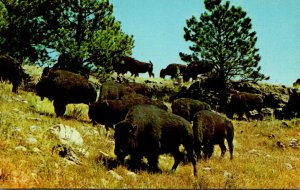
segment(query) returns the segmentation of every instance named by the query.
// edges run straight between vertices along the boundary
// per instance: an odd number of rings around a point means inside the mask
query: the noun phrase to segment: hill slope
[[[42,101],[32,92],[20,90],[18,95],[11,92],[11,84],[0,83],[0,179],[0,187],[9,188],[29,188],[33,187],[66,188],[300,188],[299,178],[300,174],[300,120],[282,121],[277,120],[271,121],[256,121],[250,122],[234,121],[235,133],[235,140],[234,159],[230,162],[228,151],[224,159],[220,159],[220,152],[219,147],[215,146],[215,153],[209,161],[199,161],[197,165],[200,174],[197,178],[193,177],[191,164],[180,165],[175,173],[169,173],[174,160],[167,155],[160,156],[160,166],[163,170],[163,174],[150,174],[144,171],[135,173],[129,172],[123,165],[110,170],[105,165],[107,159],[102,159],[104,154],[100,152],[107,153],[109,157],[114,158],[114,142],[111,135],[107,136],[102,130],[101,126],[92,126],[87,115],[88,106],[83,104],[77,105],[68,105],[66,117],[60,118],[55,117],[52,103],[46,99]],[[60,157],[52,148],[57,145],[57,141],[49,132],[50,127],[58,124],[67,125],[78,131],[83,139],[82,149],[89,154],[77,154],[79,165]]]

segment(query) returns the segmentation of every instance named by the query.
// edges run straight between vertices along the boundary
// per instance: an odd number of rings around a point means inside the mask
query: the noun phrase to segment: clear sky
[[[186,21],[193,15],[197,18],[205,11],[203,0],[109,0],[114,6],[114,14],[117,20],[121,22],[123,31],[128,34],[133,35],[135,40],[135,47],[133,50],[133,57],[141,61],[149,62],[150,59],[153,63],[155,76],[158,77],[161,69],[166,67],[169,63],[184,63],[179,56],[179,52],[188,53],[190,42],[186,42],[183,37],[184,33],[183,29],[186,25]],[[252,19],[253,30],[257,32],[258,41],[256,47],[260,49],[260,54],[262,58],[259,64],[262,68],[261,72],[270,77],[269,83],[286,85],[291,86],[300,76],[300,0],[231,0],[231,5],[240,6],[246,11],[248,16]]]

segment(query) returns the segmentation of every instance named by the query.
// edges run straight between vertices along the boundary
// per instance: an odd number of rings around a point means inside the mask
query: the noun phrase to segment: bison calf
[[[196,156],[193,147],[193,133],[189,122],[183,118],[152,105],[138,105],[132,107],[128,112],[125,119],[117,124],[116,123],[114,136],[115,140],[115,151],[118,161],[123,162],[125,157],[130,154],[131,163],[139,163],[143,156],[144,156],[148,159],[149,169],[154,172],[161,171],[158,167],[158,159],[160,154],[169,153],[174,157],[175,161],[172,170],[174,172],[179,164],[183,159],[184,155],[179,150],[179,146],[182,144],[187,152],[188,158],[192,162],[195,176],[197,175],[196,160]]]
[[[201,156],[201,151],[203,151],[205,159],[210,158],[213,152],[215,143],[220,145],[221,151],[221,156],[223,157],[226,151],[226,147],[224,143],[224,139],[226,139],[229,147],[230,155],[230,159],[234,158],[233,157],[233,147],[234,129],[233,125],[231,121],[225,117],[217,113],[207,110],[203,110],[196,113],[193,120],[194,143],[196,155],[200,158]]]

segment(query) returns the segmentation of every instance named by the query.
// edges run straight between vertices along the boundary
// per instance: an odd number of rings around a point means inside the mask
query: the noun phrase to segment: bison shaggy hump
[[[192,121],[193,119],[194,114],[201,110],[211,110],[211,109],[210,105],[204,102],[202,102],[198,100],[187,98],[185,98],[175,99],[171,106],[172,110],[173,113],[183,117],[184,118],[189,121]]]
[[[98,97],[98,102],[101,102],[105,100],[109,100],[122,99],[122,97],[126,95],[135,93],[135,91],[129,86],[111,81],[106,81],[101,85],[99,99]]]
[[[234,129],[233,125],[231,121],[225,117],[217,113],[207,110],[203,110],[196,113],[193,120],[194,143],[196,155],[200,158],[201,156],[201,152],[203,149],[204,157],[205,159],[210,158],[213,152],[215,143],[220,145],[221,151],[221,156],[223,157],[226,151],[226,147],[224,143],[224,139],[226,139],[229,147],[230,154],[230,158],[233,159],[233,147]]]
[[[128,155],[130,155],[130,160],[134,168],[140,161],[144,155],[148,160],[149,170],[153,172],[158,172],[162,171],[158,167],[158,159],[160,154],[169,153],[173,156],[175,161],[171,171],[175,171],[180,162],[183,160],[184,154],[179,151],[179,146],[182,144],[187,152],[189,160],[192,161],[194,169],[194,175],[197,176],[196,157],[193,147],[193,132],[190,123],[181,117],[151,105],[135,105],[128,112],[125,119],[117,124],[116,123],[114,136],[115,140],[115,151],[118,161],[124,162],[124,158]]]
[[[160,73],[160,77],[163,78],[167,75],[171,76],[171,79],[175,79],[178,75],[183,75],[185,73],[187,66],[182,64],[171,63],[173,64],[169,64],[165,69],[161,69]]]
[[[39,82],[37,83],[36,88],[37,95],[41,97],[42,101],[45,96],[50,100],[54,100],[53,104],[55,109],[56,116],[62,116],[65,112],[67,104],[72,103],[84,103],[88,105],[96,101],[97,93],[94,85],[90,82],[84,77],[78,74],[73,73],[68,71],[45,68],[43,72],[42,76]]]
[[[30,79],[29,75],[25,73],[21,66],[17,61],[17,60],[8,55],[1,55],[0,58],[0,81],[7,81],[11,82],[13,86],[12,91],[12,92],[16,93],[18,89],[19,86],[23,80]]]
[[[106,128],[111,127],[115,124],[124,119],[130,107],[140,104],[149,104],[154,105],[160,108],[167,110],[167,106],[162,103],[161,101],[157,100],[152,100],[152,99],[142,95],[138,94],[128,94],[124,96],[119,100],[107,100],[102,102],[98,101],[97,102],[90,105],[88,114],[93,123],[99,123],[107,126],[106,127]]]

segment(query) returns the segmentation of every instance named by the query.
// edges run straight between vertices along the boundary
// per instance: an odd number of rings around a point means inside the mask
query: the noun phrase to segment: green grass
[[[60,118],[55,117],[52,103],[46,99],[42,101],[32,92],[27,92],[20,90],[18,94],[11,93],[12,84],[0,83],[0,175],[0,187],[7,188],[99,188],[300,188],[300,149],[295,149],[288,146],[289,140],[293,138],[300,140],[300,120],[284,121],[291,127],[287,129],[281,127],[282,121],[277,120],[271,121],[248,122],[242,121],[234,121],[235,133],[235,141],[234,158],[231,162],[227,151],[224,159],[220,159],[220,148],[216,146],[212,158],[207,161],[199,161],[197,165],[199,176],[195,178],[191,164],[184,165],[180,164],[175,173],[169,172],[173,163],[173,158],[167,155],[161,155],[159,165],[163,169],[163,174],[150,174],[144,171],[138,171],[134,177],[123,165],[112,170],[123,177],[121,181],[112,176],[102,162],[97,161],[101,151],[106,152],[110,157],[114,157],[114,145],[112,137],[104,134],[99,134],[97,127],[90,124],[87,113],[89,107],[83,104],[77,105],[67,105],[66,117]],[[52,154],[52,148],[56,142],[47,132],[49,127],[61,123],[72,127],[80,132],[84,140],[84,147],[89,153],[89,157],[79,156],[81,165],[71,165],[56,154]],[[37,139],[37,144],[30,144],[26,141],[30,136]],[[23,146],[27,148],[26,152],[14,150],[18,146]],[[293,169],[289,170],[285,167],[284,162],[292,165]],[[285,145],[284,149],[277,146],[278,140]],[[36,131],[29,130],[32,125],[39,126]],[[41,152],[35,153],[33,148],[38,148]],[[210,168],[205,170],[202,168]]]

